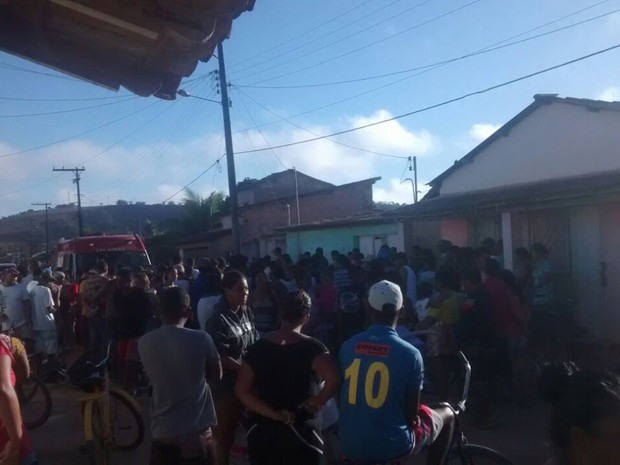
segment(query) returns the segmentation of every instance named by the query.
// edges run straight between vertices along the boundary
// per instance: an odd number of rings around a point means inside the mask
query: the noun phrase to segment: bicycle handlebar
[[[471,366],[468,360],[462,351],[458,351],[457,357],[462,364],[465,371],[465,376],[461,396],[457,405],[457,412],[463,412],[466,408],[466,404],[468,397],[471,378]]]
[[[86,364],[98,369],[103,367],[104,366],[109,362],[110,356],[111,347],[111,343],[108,343],[107,345],[105,358],[98,363],[94,363],[90,361],[86,361]]]

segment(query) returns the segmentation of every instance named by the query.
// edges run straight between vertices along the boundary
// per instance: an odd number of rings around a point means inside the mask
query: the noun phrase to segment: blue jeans
[[[106,320],[100,315],[96,315],[88,318],[89,342],[89,350],[105,350],[106,347],[109,341],[109,337],[108,333]]]

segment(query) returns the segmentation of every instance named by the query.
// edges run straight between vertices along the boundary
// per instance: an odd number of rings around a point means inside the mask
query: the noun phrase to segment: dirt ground
[[[537,403],[527,408],[506,407],[493,428],[481,430],[469,425],[466,416],[463,422],[463,428],[470,442],[491,447],[501,452],[512,460],[515,465],[541,465],[545,463],[547,452],[545,441],[548,418],[548,410],[545,405]],[[31,434],[41,465],[88,465],[88,459],[78,451],[83,438],[78,399],[82,393],[67,385],[49,385],[53,399],[53,408],[52,415],[46,424],[32,431]],[[142,407],[147,427],[147,436],[141,447],[131,452],[115,452],[112,457],[112,463],[121,465],[139,465],[148,464],[150,440],[148,432],[148,422],[149,400],[146,396],[138,399]],[[235,460],[235,465],[243,465],[244,460]]]

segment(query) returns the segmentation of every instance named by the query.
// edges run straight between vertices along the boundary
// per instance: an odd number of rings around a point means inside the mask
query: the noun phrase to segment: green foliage
[[[213,191],[208,197],[204,197],[189,188],[185,190],[185,196],[182,203],[184,217],[183,226],[184,234],[190,235],[210,231],[214,223],[214,218],[225,212],[227,197],[223,192],[217,191]]]

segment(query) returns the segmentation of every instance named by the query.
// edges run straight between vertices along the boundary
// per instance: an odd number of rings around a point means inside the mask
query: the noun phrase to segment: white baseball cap
[[[370,289],[368,299],[370,306],[377,311],[383,311],[384,304],[389,304],[394,305],[396,310],[400,310],[403,305],[403,296],[400,287],[396,284],[387,280],[383,280],[373,285]]]

